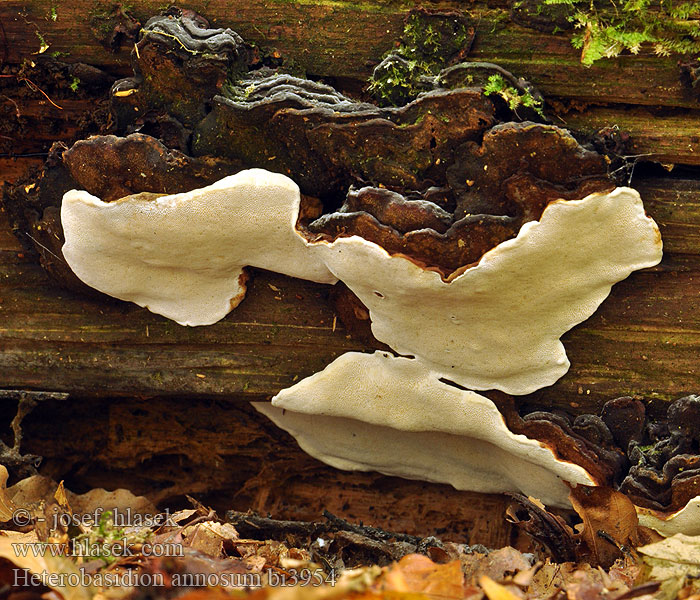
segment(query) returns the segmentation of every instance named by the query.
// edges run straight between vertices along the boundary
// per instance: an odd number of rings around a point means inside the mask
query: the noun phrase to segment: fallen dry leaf
[[[483,590],[489,600],[522,600],[520,596],[517,595],[504,586],[494,581],[485,575],[480,578],[479,583]]]
[[[7,469],[2,465],[0,465],[0,522],[7,522],[12,520],[16,507],[7,494],[6,483],[9,475]]]
[[[569,497],[574,508],[583,521],[583,529],[579,536],[589,548],[592,562],[608,568],[623,554],[622,547],[633,548],[637,541],[638,518],[634,504],[627,496],[610,488],[598,487],[578,486],[572,489]]]
[[[437,564],[424,555],[411,554],[404,557],[397,563],[389,567],[377,583],[374,589],[384,592],[421,593],[442,598],[463,598],[464,578],[459,561],[453,561],[446,564]]]
[[[639,547],[638,552],[642,555],[644,563],[650,568],[649,576],[651,580],[663,581],[660,592],[662,598],[675,598],[688,581],[700,577],[700,536],[688,536],[681,534],[677,534],[658,542]],[[700,592],[697,588],[694,593]]]
[[[4,532],[0,537],[0,557],[10,561],[15,566],[37,576],[48,587],[59,593],[64,600],[92,600],[95,590],[89,585],[83,585],[84,579],[81,572],[75,563],[65,556],[52,556],[51,547],[47,547],[40,543],[34,532],[25,533]]]
[[[186,545],[212,557],[221,559],[224,555],[224,543],[236,540],[238,535],[234,527],[230,524],[222,524],[215,521],[207,521],[184,527],[182,534]]]

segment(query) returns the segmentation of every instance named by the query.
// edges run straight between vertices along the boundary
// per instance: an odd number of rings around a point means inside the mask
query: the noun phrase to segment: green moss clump
[[[398,47],[387,54],[371,75],[368,91],[380,104],[397,106],[402,105],[416,98],[418,94],[426,89],[424,80],[434,76],[454,58],[467,51],[474,33],[462,15],[433,13],[422,10],[415,10],[408,15]]]
[[[636,55],[645,43],[651,45],[655,54],[661,56],[694,54],[700,52],[700,2],[674,2],[670,0],[629,0],[619,4],[611,0],[544,0],[544,5],[564,6],[568,8],[567,20],[573,25],[576,31],[572,38],[572,45],[581,50],[581,63],[588,66],[603,58],[615,57],[626,51]]]
[[[92,559],[100,559],[107,565],[114,563],[122,557],[126,555],[124,550],[135,544],[142,544],[153,535],[147,527],[137,531],[127,531],[123,528],[115,526],[113,518],[112,511],[106,511],[100,515],[99,523],[88,532],[81,534],[72,539],[73,554],[86,562]]]

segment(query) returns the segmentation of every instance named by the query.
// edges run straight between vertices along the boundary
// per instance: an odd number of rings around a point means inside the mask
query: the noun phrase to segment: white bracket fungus
[[[697,496],[689,501],[683,509],[671,514],[665,514],[641,507],[637,507],[637,511],[640,525],[653,529],[665,537],[669,537],[678,533],[682,533],[686,535],[700,536],[700,496]]]
[[[317,250],[306,246],[295,230],[300,204],[299,188],[290,178],[260,169],[251,169],[223,179],[210,186],[185,193],[157,197],[137,195],[106,203],[84,191],[69,190],[63,197],[61,216],[65,237],[63,254],[70,267],[84,283],[111,296],[134,302],[183,325],[208,325],[220,320],[242,300],[246,292],[244,266],[252,266],[322,283],[335,283],[336,279],[319,259]]]
[[[153,199],[135,195],[108,204],[84,191],[71,191],[64,195],[61,215],[66,241],[62,251],[69,265],[83,282],[112,296],[131,301],[185,325],[206,325],[223,318],[245,296],[244,266],[253,266],[323,283],[345,282],[369,309],[374,336],[408,358],[381,354],[347,353],[322,371],[279,393],[271,404],[255,403],[256,408],[295,436],[303,450],[332,466],[452,484],[455,488],[491,493],[517,491],[533,495],[552,506],[568,506],[568,484],[596,485],[583,467],[560,460],[542,443],[510,432],[493,401],[471,390],[496,389],[519,396],[553,384],[570,366],[560,336],[593,313],[610,292],[612,285],[636,270],[658,264],[663,252],[657,224],[646,216],[638,192],[627,188],[549,203],[539,220],[526,223],[515,237],[488,251],[477,264],[463,267],[448,278],[358,236],[340,237],[332,241],[307,242],[295,229],[300,207],[299,187],[287,177],[253,168],[196,191]]]
[[[341,356],[322,371],[279,393],[271,403],[253,403],[257,409],[295,437],[303,450],[333,467],[349,470],[376,471],[389,475],[451,484],[457,489],[488,493],[519,492],[538,497],[547,505],[567,507],[569,490],[565,483],[592,485],[596,484],[582,467],[556,459],[552,451],[536,441],[509,431],[499,411],[491,400],[479,394],[444,383],[417,361],[380,352],[369,354],[350,352]]]
[[[438,272],[424,269],[403,255],[389,255],[381,246],[357,236],[340,237],[332,242],[310,242],[309,246],[323,249],[322,257],[332,273],[349,287],[369,309],[373,335],[400,354],[415,356],[435,371],[469,389],[484,390],[497,389],[515,395],[528,394],[555,382],[568,371],[570,364],[560,337],[568,330],[590,317],[610,292],[613,284],[626,278],[632,271],[658,264],[662,256],[661,236],[654,221],[646,216],[639,194],[631,188],[618,188],[609,193],[597,193],[580,200],[559,200],[548,204],[539,221],[527,222],[514,239],[505,241],[486,253],[478,263],[456,272],[446,282]]]

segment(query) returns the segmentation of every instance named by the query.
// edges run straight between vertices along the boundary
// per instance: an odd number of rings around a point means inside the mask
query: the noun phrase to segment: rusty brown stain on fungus
[[[63,162],[76,184],[76,189],[84,189],[107,202],[126,196],[143,192],[174,193],[184,192],[208,185],[241,169],[241,164],[209,157],[193,158],[177,150],[170,149],[153,137],[136,133],[123,138],[112,136],[96,136],[76,143],[68,150],[63,153]]]

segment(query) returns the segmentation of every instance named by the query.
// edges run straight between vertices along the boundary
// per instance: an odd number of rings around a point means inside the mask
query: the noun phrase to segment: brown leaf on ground
[[[489,600],[522,600],[521,596],[517,595],[512,591],[506,587],[494,581],[485,575],[480,578],[479,583],[488,599]]]
[[[578,486],[572,489],[569,497],[574,508],[583,521],[583,529],[579,537],[587,545],[593,563],[608,568],[619,558],[628,553],[638,543],[638,520],[635,506],[627,496],[610,488]]]
[[[182,533],[185,545],[186,545],[214,558],[224,558],[224,546],[226,542],[231,543],[238,538],[238,534],[233,526],[229,524],[222,524],[215,521],[206,521],[185,527]]]
[[[36,508],[42,501],[48,504],[57,504],[66,512],[85,517],[86,521],[99,519],[91,518],[101,511],[112,511],[117,520],[124,525],[137,525],[136,521],[142,522],[147,518],[151,518],[159,512],[152,502],[143,496],[137,496],[128,490],[122,488],[111,491],[101,488],[97,488],[83,494],[78,495],[63,487],[63,482],[58,484],[50,478],[40,475],[36,475],[24,479],[7,489],[7,495],[15,505],[25,508]]]
[[[376,591],[383,592],[420,593],[441,598],[462,598],[464,594],[464,578],[459,561],[453,561],[449,563],[440,565],[435,563],[425,556],[417,554],[411,554],[404,557],[397,563],[389,567],[380,579],[373,586]]]

